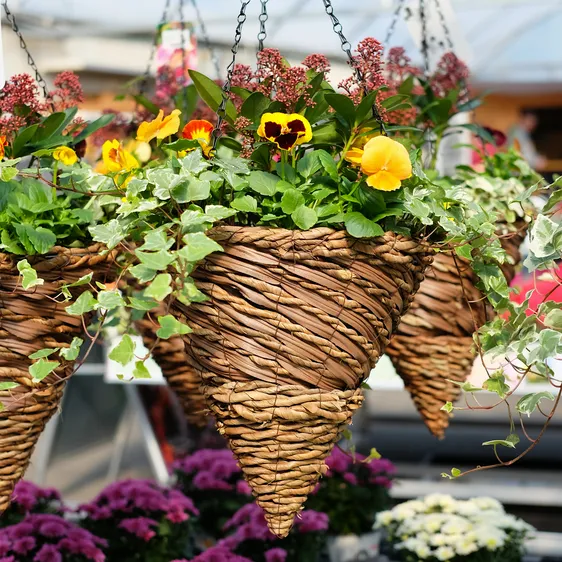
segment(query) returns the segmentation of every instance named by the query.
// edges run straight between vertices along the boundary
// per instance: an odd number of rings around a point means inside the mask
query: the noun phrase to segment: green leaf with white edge
[[[151,377],[150,373],[146,366],[145,367],[144,361],[137,361],[135,364],[135,369],[134,367],[133,375],[135,379],[150,379]]]
[[[281,208],[284,213],[289,214],[293,213],[297,209],[305,204],[305,198],[303,194],[298,190],[294,188],[289,188],[291,189],[286,190],[281,199]]]
[[[188,277],[187,279],[184,279],[177,296],[178,300],[184,304],[188,305],[194,302],[203,302],[209,299],[208,297],[198,289],[193,279]]]
[[[542,400],[546,400],[555,401],[555,396],[551,392],[545,391],[540,392],[528,394],[524,396],[517,402],[516,407],[517,411],[522,414],[529,416],[533,413]]]
[[[81,347],[84,342],[84,340],[78,337],[74,337],[69,347],[60,349],[60,354],[64,359],[68,361],[72,361],[76,360],[80,353]]]
[[[235,215],[236,213],[230,209],[221,205],[206,205],[205,208],[205,213],[208,217],[212,217],[216,221],[220,221]]]
[[[201,201],[209,198],[211,190],[211,183],[194,177],[189,179],[174,187],[171,192],[172,198],[178,203],[188,203],[194,201]]]
[[[367,238],[381,236],[385,233],[380,225],[369,219],[359,212],[350,212],[345,215],[344,222],[347,232],[352,236],[358,238]]]
[[[91,291],[87,290],[79,296],[73,304],[65,308],[66,312],[72,315],[81,316],[88,312],[95,310],[97,304],[97,300],[93,295]]]
[[[483,446],[495,446],[493,447],[501,446],[515,449],[520,440],[516,434],[511,434],[504,440],[492,440],[482,443]]]
[[[505,398],[510,389],[510,388],[505,382],[505,378],[504,374],[500,372],[496,372],[489,377],[482,385],[483,389],[496,394],[501,398]]]
[[[279,180],[278,176],[272,174],[267,172],[259,171],[252,171],[248,177],[249,187],[254,191],[265,196],[271,196],[275,194],[277,190],[277,184]]]
[[[154,309],[158,306],[158,302],[153,299],[148,299],[137,297],[129,297],[129,301],[128,306],[136,310],[147,311]]]
[[[82,277],[74,283],[66,284],[61,287],[61,293],[68,299],[72,299],[72,294],[69,289],[71,288],[88,284],[92,281],[93,275],[92,271],[90,273]]]
[[[129,272],[137,279],[142,283],[150,282],[154,278],[157,273],[157,271],[148,267],[143,264],[137,264],[129,269]]]
[[[236,210],[242,212],[253,213],[257,212],[258,207],[257,200],[253,197],[249,195],[244,195],[234,198],[231,202],[231,207]]]
[[[458,256],[467,260],[471,261],[473,260],[472,253],[472,248],[469,244],[465,244],[463,245],[455,248],[455,251]]]
[[[34,360],[36,359],[40,359],[45,358],[51,355],[57,351],[56,349],[49,348],[45,348],[37,351],[30,355],[29,354],[29,358]]]
[[[146,298],[153,299],[161,303],[172,291],[171,282],[172,284],[172,276],[167,273],[163,273],[156,276],[149,286],[143,291],[143,296]]]
[[[466,382],[462,384],[461,385],[461,389],[465,392],[470,392],[470,393],[474,392],[478,392],[484,390],[480,387],[475,386],[470,382]]]
[[[559,224],[542,214],[539,214],[530,232],[529,252],[537,258],[544,258],[549,256],[552,252],[552,241],[559,228]]]
[[[555,330],[562,330],[562,309],[553,309],[546,315],[543,321],[544,325]]]
[[[138,249],[142,251],[154,251],[167,250],[174,244],[174,240],[167,237],[166,232],[162,229],[159,229],[148,232],[145,236],[143,245]]]
[[[37,273],[32,267],[26,259],[18,261],[17,268],[20,273],[22,277],[22,287],[26,290],[31,288],[35,286],[44,284],[44,279],[38,278]]]
[[[175,257],[173,254],[165,250],[161,250],[157,252],[145,252],[138,249],[135,254],[144,266],[157,271],[166,270],[170,264],[174,261]]]
[[[111,360],[115,361],[123,366],[125,366],[131,362],[134,358],[134,354],[136,346],[135,342],[132,339],[127,333],[122,338],[118,345],[114,347],[111,351],[108,356]]]
[[[179,161],[183,172],[188,175],[197,174],[209,167],[209,163],[203,157],[201,149],[197,147],[197,149],[190,152],[184,157]]]
[[[41,359],[29,366],[29,373],[31,374],[33,382],[40,382],[55,370],[61,363],[57,361],[46,361],[45,359]]]
[[[222,246],[201,232],[194,233],[189,233],[184,236],[183,241],[186,245],[177,252],[180,256],[188,262],[197,262],[203,259],[208,255],[214,252],[222,252],[223,250]]]
[[[19,386],[19,384],[15,382],[11,381],[4,381],[0,382],[0,391],[10,390]]]
[[[452,402],[448,401],[439,409],[448,413],[452,413],[452,412],[454,409]]]
[[[108,223],[88,227],[93,240],[105,244],[110,249],[112,249],[120,243],[124,239],[127,234],[122,224],[116,219],[111,219]]]
[[[98,304],[97,308],[108,310],[113,310],[113,309],[125,306],[125,302],[118,290],[113,290],[111,291],[100,291],[97,296]]]
[[[317,223],[318,219],[317,215],[314,209],[302,205],[296,209],[292,214],[291,212],[291,217],[297,227],[302,230],[307,230],[313,227]]]
[[[160,327],[155,334],[162,339],[169,339],[170,337],[183,335],[191,332],[191,329],[186,325],[182,323],[175,318],[171,315],[168,315],[157,318],[160,325]]]
[[[156,168],[147,170],[146,174],[147,180],[155,186],[153,190],[153,195],[160,200],[167,200],[171,198],[171,190],[176,184],[178,177],[172,169],[166,168]]]

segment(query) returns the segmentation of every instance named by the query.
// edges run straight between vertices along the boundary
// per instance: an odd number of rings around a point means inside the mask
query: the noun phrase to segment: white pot
[[[355,535],[344,535],[328,539],[328,549],[331,562],[377,562],[378,558],[382,533],[378,531],[359,536]]]

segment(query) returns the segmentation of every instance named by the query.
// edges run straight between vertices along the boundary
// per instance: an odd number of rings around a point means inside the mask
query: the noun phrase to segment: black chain
[[[452,51],[454,50],[454,45],[452,39],[451,33],[449,28],[447,25],[440,1],[441,0],[434,0],[436,5],[438,14],[448,48]]]
[[[18,37],[21,49],[26,53],[28,63],[34,72],[36,81],[42,90],[45,98],[48,98],[49,92],[46,82],[40,72],[32,56],[21,32],[17,24],[15,16],[9,9],[7,0],[2,0],[2,5],[4,9],[8,23],[10,24],[12,29],[17,36]]]
[[[393,14],[391,23],[387,32],[384,42],[384,47],[388,47],[391,39],[393,35],[402,10],[405,5],[407,0],[398,0],[397,6]]]
[[[185,76],[186,70],[186,53],[185,34],[186,26],[185,28],[184,7],[184,0],[180,0],[179,7],[180,30],[181,34],[180,43],[180,47],[182,51],[181,61],[182,67],[181,79],[182,95],[182,111],[186,114],[188,106],[188,101]]]
[[[419,14],[421,26],[421,52],[423,57],[424,73],[427,76],[429,72],[430,63],[429,58],[429,44],[427,30],[427,17],[425,0],[419,0]]]
[[[261,52],[264,48],[264,42],[267,36],[266,29],[266,23],[268,19],[267,4],[268,0],[261,0],[261,11],[259,17],[260,29],[257,37],[258,41],[258,52]]]
[[[325,8],[326,13],[329,17],[332,23],[333,29],[340,39],[342,51],[347,55],[350,64],[355,74],[358,84],[363,84],[366,94],[368,93],[365,87],[363,75],[359,67],[358,67],[351,51],[351,44],[344,35],[342,25],[334,13],[333,7],[330,0],[322,0]],[[382,133],[386,134],[384,123],[380,115],[376,102],[374,103],[372,109],[373,117],[378,121]]]
[[[198,22],[198,25],[201,32],[201,36],[205,45],[210,52],[211,58],[215,71],[217,80],[221,78],[221,72],[219,60],[216,51],[211,42],[207,31],[205,23],[203,19],[196,0],[190,0],[193,7],[195,11]]]
[[[153,41],[146,69],[139,86],[139,95],[143,96],[146,92],[150,75],[151,68],[157,51],[159,33],[162,27],[168,20],[168,16],[171,0],[165,0],[165,4],[160,23],[154,35]]]
[[[226,79],[222,91],[222,99],[216,113],[218,118],[216,127],[213,132],[213,149],[215,149],[220,135],[220,130],[226,116],[226,108],[229,96],[234,68],[236,63],[236,59],[242,35],[242,28],[247,18],[246,11],[247,7],[251,0],[240,0],[241,4],[240,12],[237,18],[237,24],[235,32],[235,38],[234,43],[231,49],[232,55],[232,59],[227,68]]]

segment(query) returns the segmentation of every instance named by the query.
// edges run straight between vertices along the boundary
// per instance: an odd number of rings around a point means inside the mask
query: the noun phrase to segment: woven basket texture
[[[70,248],[53,247],[47,255],[33,256],[27,258],[44,283],[26,291],[22,289],[17,264],[18,258],[12,255],[0,253],[0,382],[14,382],[20,385],[14,388],[0,391],[0,400],[5,407],[0,414],[0,514],[8,507],[13,487],[22,477],[28,465],[32,451],[46,423],[58,408],[66,381],[73,371],[75,362],[62,359],[57,353],[46,360],[60,361],[60,365],[41,382],[33,382],[28,370],[32,362],[27,356],[43,348],[61,349],[69,346],[73,338],[83,336],[83,317],[69,315],[65,310],[71,302],[61,302],[60,286],[74,282],[90,272],[94,272],[93,281],[104,281],[113,270],[114,252],[103,252],[103,245],[94,245],[88,248]],[[70,289],[75,300],[89,286],[85,285]]]
[[[209,296],[209,300],[185,306],[175,302],[175,313],[184,318],[194,332],[185,337],[189,363],[203,378],[205,395],[220,430],[227,438],[260,505],[264,508],[270,529],[280,537],[287,534],[306,497],[322,473],[324,461],[360,402],[358,389],[384,351],[403,314],[408,307],[432,258],[429,246],[391,233],[375,240],[363,241],[348,237],[344,232],[323,228],[301,231],[255,227],[218,227],[209,234],[224,247],[224,252],[210,255],[193,274],[200,289]]]
[[[449,414],[441,409],[446,402],[454,402],[460,397],[461,389],[457,383],[464,383],[470,374],[474,360],[473,333],[486,322],[492,311],[475,285],[476,279],[468,262],[450,253],[443,252],[436,255],[432,266],[428,271],[409,311],[404,318],[386,351],[403,381],[426,425],[433,435],[442,439],[449,424]],[[510,257],[512,263],[503,265],[502,270],[508,281],[513,280],[515,269],[521,258],[519,248],[525,236],[525,227],[518,224],[518,231],[502,239],[502,245]]]
[[[171,390],[176,394],[185,414],[187,421],[198,428],[205,428],[208,424],[208,410],[201,387],[201,377],[188,363],[184,343],[182,337],[174,337],[167,339],[158,339],[155,332],[158,328],[158,324],[153,319],[146,317],[134,323],[143,340],[144,344],[151,352],[153,358],[159,366]],[[166,314],[165,310],[154,311],[154,317]]]

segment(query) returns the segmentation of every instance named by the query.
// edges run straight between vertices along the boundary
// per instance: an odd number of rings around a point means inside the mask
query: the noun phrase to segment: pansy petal
[[[386,171],[380,171],[374,174],[369,175],[366,181],[368,185],[378,190],[385,191],[392,191],[396,190],[401,187],[401,182],[399,178],[390,173]]]
[[[192,120],[186,124],[182,131],[182,137],[187,139],[191,139],[204,140],[209,141],[214,127],[209,121],[205,120]]]
[[[298,135],[298,139],[296,144],[302,144],[308,142],[312,139],[312,132],[310,122],[306,118],[299,114],[288,114],[287,117],[287,129],[291,132],[296,132]]]
[[[162,123],[164,116],[163,110],[160,110],[158,114],[155,119],[149,122],[144,122],[140,124],[137,131],[137,135],[136,139],[140,141],[147,142],[155,138],[156,134]]]
[[[282,131],[282,127],[279,123],[271,122],[273,121],[268,121],[264,123],[264,137],[268,139],[272,140],[276,138],[281,135]]]
[[[371,139],[365,144],[364,153],[361,164],[363,172],[368,175],[373,175],[380,171],[387,171],[400,179],[405,179],[411,176],[412,172],[411,163],[407,149],[401,143],[382,135]]]
[[[168,137],[177,133],[179,129],[180,125],[180,118],[181,112],[179,109],[175,109],[167,116],[163,119],[156,133],[156,138],[161,139]]]
[[[291,150],[297,142],[298,138],[298,133],[285,133],[278,136],[275,140],[276,143],[279,148],[285,150]]]
[[[345,156],[345,160],[350,162],[353,164],[357,165],[361,165],[364,150],[363,150],[359,148],[352,148],[346,152]]]

